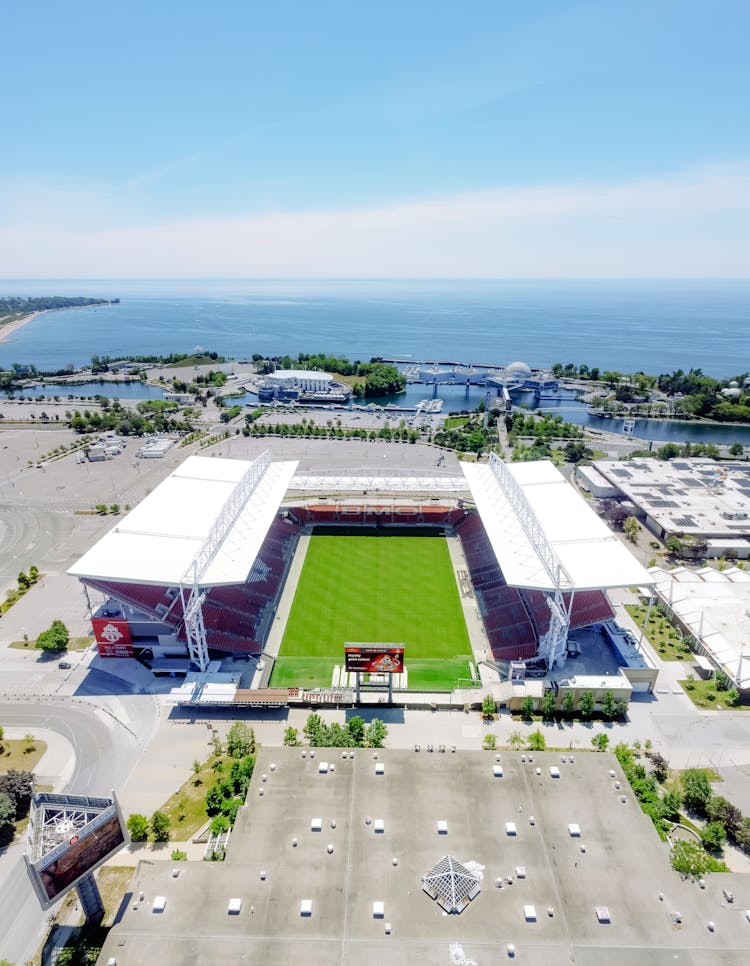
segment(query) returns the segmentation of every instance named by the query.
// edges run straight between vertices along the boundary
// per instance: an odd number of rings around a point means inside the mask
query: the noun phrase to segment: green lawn
[[[750,705],[744,704],[731,705],[727,703],[727,692],[717,690],[716,682],[713,678],[707,679],[697,678],[691,681],[687,679],[678,682],[688,696],[698,708],[705,710],[744,711],[750,711]]]
[[[664,615],[658,612],[657,608],[652,606],[645,632],[646,638],[663,661],[689,660],[691,653],[689,647],[683,643],[678,632]],[[643,626],[648,608],[643,604],[626,604],[625,608],[639,628]]]
[[[471,649],[446,541],[441,537],[411,537],[384,535],[349,536],[317,536],[311,539],[271,682],[272,686],[330,687],[334,664],[344,665],[344,643],[403,643],[410,689],[451,690],[459,678],[468,678]]]

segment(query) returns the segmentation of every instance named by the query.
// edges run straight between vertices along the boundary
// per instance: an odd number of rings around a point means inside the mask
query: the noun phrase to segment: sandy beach
[[[42,313],[43,309],[29,314],[9,323],[0,326],[0,343],[7,341],[12,334]]]

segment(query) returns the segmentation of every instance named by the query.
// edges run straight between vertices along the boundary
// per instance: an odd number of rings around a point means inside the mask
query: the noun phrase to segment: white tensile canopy
[[[230,585],[244,582],[255,560],[297,467],[297,462],[250,461],[191,456],[89,550],[68,572],[82,578],[156,585],[175,586],[190,578],[189,572],[195,560],[204,553],[206,565],[199,577],[201,587]],[[217,537],[216,547],[206,554],[213,534]]]
[[[488,464],[465,463],[461,465],[494,553],[509,586],[547,591],[555,589],[556,582],[549,569],[558,570],[561,587],[566,590],[589,590],[653,584],[652,577],[549,460],[508,464],[496,459]]]

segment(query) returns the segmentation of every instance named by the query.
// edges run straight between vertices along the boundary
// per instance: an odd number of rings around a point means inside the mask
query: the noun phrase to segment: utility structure
[[[552,589],[544,591],[546,603],[550,612],[550,628],[539,641],[539,656],[544,657],[550,667],[565,656],[575,589],[573,580],[557,555],[524,491],[503,460],[493,453],[489,457],[489,467],[517,518],[552,584]],[[564,596],[567,591],[567,602]]]
[[[208,666],[208,648],[202,607],[206,592],[201,583],[210,565],[218,554],[253,494],[260,491],[267,472],[271,465],[270,451],[266,450],[247,468],[227,498],[208,534],[183,575],[180,585],[180,596],[182,601],[189,656],[202,673]]]

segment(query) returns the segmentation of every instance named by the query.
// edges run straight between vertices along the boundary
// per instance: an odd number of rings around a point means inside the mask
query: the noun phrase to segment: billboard
[[[133,649],[128,621],[108,618],[92,618],[92,625],[100,656],[105,657],[133,657]]]
[[[382,673],[404,673],[404,645],[378,644],[366,645],[345,645],[345,668],[347,672]]]
[[[29,838],[32,845],[32,858],[25,854],[27,869],[34,889],[43,908],[49,908],[83,877],[97,868],[130,841],[126,827],[116,799],[98,800],[104,807],[83,825],[74,821],[77,816],[89,817],[92,810],[84,805],[76,808],[76,798],[83,804],[93,801],[83,797],[69,796],[37,795],[29,830]],[[33,847],[46,836],[52,848],[33,861]]]

